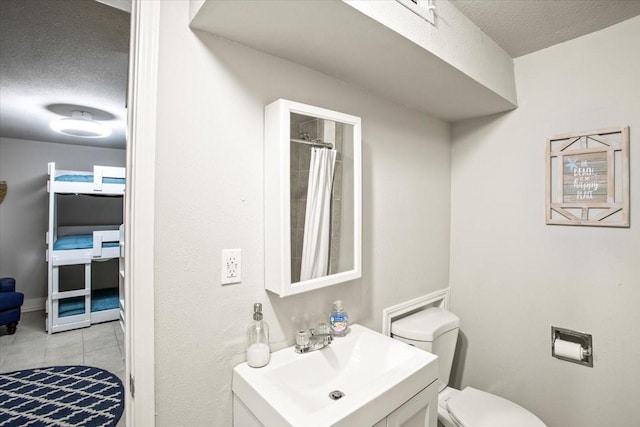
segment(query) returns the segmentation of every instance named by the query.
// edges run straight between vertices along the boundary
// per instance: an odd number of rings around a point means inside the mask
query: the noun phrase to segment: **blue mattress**
[[[81,235],[69,235],[60,237],[54,242],[53,249],[56,250],[88,249],[93,248],[93,234],[83,234]],[[101,247],[119,247],[119,242],[104,242]]]
[[[120,308],[119,307],[119,297],[117,288],[107,288],[105,289],[91,290],[91,312],[95,312]],[[81,296],[59,300],[59,317],[65,317],[84,314],[85,310],[84,297]]]
[[[55,178],[56,181],[77,182],[89,183],[93,182],[93,175],[89,174],[90,175],[62,175]],[[122,178],[103,177],[102,183],[120,184],[124,184],[126,179]]]

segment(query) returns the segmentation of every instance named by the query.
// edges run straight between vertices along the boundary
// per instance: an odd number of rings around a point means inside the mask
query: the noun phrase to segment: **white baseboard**
[[[45,310],[46,298],[42,297],[40,298],[33,298],[25,299],[21,310],[23,313],[36,311]]]

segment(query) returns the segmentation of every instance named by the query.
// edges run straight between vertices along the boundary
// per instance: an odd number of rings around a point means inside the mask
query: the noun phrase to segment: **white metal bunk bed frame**
[[[48,166],[49,179],[47,185],[49,196],[49,224],[46,239],[47,244],[46,259],[48,266],[48,294],[46,307],[47,313],[46,329],[49,334],[89,326],[94,323],[116,320],[124,321],[123,304],[123,288],[119,284],[119,303],[117,308],[93,312],[91,310],[91,262],[118,258],[122,257],[122,226],[78,226],[56,227],[57,215],[56,194],[78,194],[112,196],[123,196],[125,185],[121,183],[104,183],[102,178],[125,178],[125,167],[94,166],[93,173],[84,171],[57,170],[52,161]],[[84,265],[84,288],[70,291],[59,291],[59,266]],[[86,249],[53,250],[53,246],[58,237],[73,234],[93,234],[93,247]],[[84,296],[84,314],[59,317],[59,300]],[[56,181],[56,177],[64,175],[92,175],[94,182],[80,182]],[[103,247],[103,243],[118,241],[119,245],[112,247]]]

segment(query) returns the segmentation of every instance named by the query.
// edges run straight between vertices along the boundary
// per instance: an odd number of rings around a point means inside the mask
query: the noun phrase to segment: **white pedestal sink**
[[[234,427],[273,426],[298,426],[302,427],[339,426],[436,425],[437,411],[437,357],[359,325],[351,325],[351,331],[347,336],[334,339],[332,344],[320,350],[304,354],[296,354],[292,346],[273,353],[269,365],[262,368],[251,368],[245,362],[237,366],[233,370]],[[426,409],[423,421],[416,424],[403,424],[403,419],[417,419],[413,412]],[[402,405],[411,400],[402,411]]]

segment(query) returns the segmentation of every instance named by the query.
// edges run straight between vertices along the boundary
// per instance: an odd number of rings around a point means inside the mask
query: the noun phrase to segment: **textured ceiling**
[[[0,0],[0,136],[5,137],[83,145],[92,145],[113,148],[125,148],[126,96],[130,14],[104,4],[89,0]],[[82,138],[62,135],[51,131],[48,125],[50,120],[71,115],[71,110],[82,110],[92,113],[93,118],[112,127],[114,133],[108,138]]]
[[[126,98],[130,15],[117,8],[127,9],[131,0],[0,0],[0,136],[13,138],[115,148],[125,148]],[[452,0],[453,4],[514,58],[609,26],[640,14],[640,0]],[[115,130],[110,138],[90,139],[60,135],[50,130],[48,124],[50,120],[70,115],[75,108],[91,112],[96,120],[103,120]]]
[[[529,53],[591,33],[631,18],[640,14],[640,0],[450,0],[453,4],[477,26],[514,58]]]

